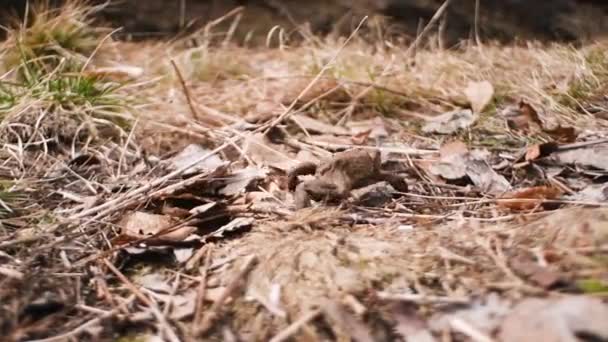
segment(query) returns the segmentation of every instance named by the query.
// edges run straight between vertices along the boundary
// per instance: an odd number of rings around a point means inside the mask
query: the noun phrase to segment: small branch
[[[198,119],[201,117],[200,116],[193,102],[191,94],[189,88],[188,88],[184,78],[176,62],[172,59],[171,58],[170,62],[173,67],[182,87],[183,92],[186,98],[192,115],[194,119]]]
[[[219,316],[220,310],[226,300],[233,294],[255,265],[257,261],[257,257],[255,255],[251,255],[244,263],[241,269],[231,280],[218,299],[213,304],[202,320],[201,324],[197,326],[195,335],[200,336],[209,331]]]
[[[406,56],[410,56],[412,52],[416,49],[422,39],[427,35],[430,30],[441,17],[448,7],[451,0],[446,0],[439,8],[422,31],[416,38],[413,43],[409,46],[404,55]]]
[[[314,319],[323,312],[321,309],[317,309],[306,314],[301,317],[296,321],[272,338],[269,342],[282,342],[287,340],[291,337],[300,329],[305,325]]]

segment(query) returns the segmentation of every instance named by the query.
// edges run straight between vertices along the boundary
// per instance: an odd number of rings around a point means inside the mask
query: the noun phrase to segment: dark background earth
[[[364,15],[372,13],[382,14],[388,18],[392,32],[412,37],[433,15],[444,0],[311,0],[305,1],[293,0],[123,0],[112,2],[100,15],[100,19],[118,27],[123,27],[122,36],[131,39],[156,38],[193,30],[239,6],[245,6],[235,37],[242,38],[246,36],[263,37],[275,25],[289,29],[306,22],[310,24],[310,28],[317,33],[349,33]],[[496,39],[504,41],[532,39],[536,40],[585,41],[597,39],[608,34],[608,1],[596,0],[480,0],[480,34],[485,39]],[[473,31],[475,0],[452,0],[448,11],[446,37],[447,41],[454,42],[471,37]],[[0,14],[4,17],[10,13],[23,13],[26,0],[1,0]]]

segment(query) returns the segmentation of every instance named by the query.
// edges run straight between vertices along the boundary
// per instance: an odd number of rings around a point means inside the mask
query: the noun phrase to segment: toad
[[[352,149],[336,153],[331,160],[318,165],[311,162],[302,163],[290,171],[288,175],[288,187],[290,191],[295,191],[294,196],[296,209],[301,209],[310,206],[310,200],[319,201],[338,202],[349,197],[351,189],[356,189],[382,181],[385,181],[393,186],[397,191],[405,192],[409,189],[404,178],[392,173],[381,171],[381,160],[379,151],[369,151],[362,149]],[[316,179],[298,184],[298,176],[314,174]]]

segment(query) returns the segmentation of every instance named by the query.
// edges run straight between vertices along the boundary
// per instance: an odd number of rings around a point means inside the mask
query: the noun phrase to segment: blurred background
[[[306,23],[311,32],[325,34],[343,34],[351,31],[364,15],[373,14],[372,20],[368,21],[367,28],[383,27],[382,35],[397,35],[410,38],[416,35],[444,1],[439,0],[256,0],[121,0],[111,2],[99,15],[99,19],[115,27],[125,27],[120,34],[123,38],[134,39],[156,38],[194,31],[212,20],[222,16],[238,6],[244,7],[234,34],[235,41],[253,44],[263,41],[269,30],[276,25],[283,27],[292,39],[296,39],[302,35],[294,34],[294,28]],[[494,39],[502,41],[529,40],[582,42],[599,39],[608,33],[608,0],[479,0],[479,33],[485,39]],[[446,42],[453,43],[471,37],[474,31],[476,0],[451,0],[446,16],[442,21],[445,28],[444,33]],[[24,14],[26,0],[2,0],[3,5],[0,9],[0,19],[4,25],[8,16]],[[229,20],[221,25],[229,26],[233,21]],[[95,3],[103,3],[107,1],[91,1]]]

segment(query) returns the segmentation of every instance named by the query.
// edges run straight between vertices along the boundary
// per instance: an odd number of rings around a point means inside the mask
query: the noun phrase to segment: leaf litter
[[[104,57],[122,49],[129,53],[116,68],[96,66],[85,71],[134,86],[123,91],[150,102],[139,126],[114,124],[125,131],[101,140],[56,140],[50,128],[31,140],[8,139],[2,150],[0,202],[14,210],[0,220],[0,317],[7,318],[0,329],[12,341],[65,337],[69,339],[115,339],[121,334],[175,341],[203,339],[272,340],[457,341],[606,339],[607,304],[600,297],[607,280],[608,213],[606,209],[606,126],[599,121],[583,126],[573,112],[579,108],[557,107],[545,99],[553,93],[534,93],[523,87],[503,90],[523,82],[536,85],[539,77],[547,82],[581,75],[580,66],[560,59],[564,50],[541,50],[545,60],[561,67],[533,64],[539,52],[535,47],[506,49],[488,45],[483,50],[498,62],[465,52],[421,51],[419,70],[395,71],[382,76],[382,86],[368,79],[375,69],[384,70],[394,51],[371,49],[363,42],[351,41],[337,52],[321,45],[294,47],[277,54],[245,50],[252,64],[292,58],[299,63],[272,71],[279,76],[310,72],[309,48],[329,58],[313,70],[351,70],[357,82],[312,76],[292,82],[283,78],[197,79],[185,56],[192,56],[185,41],[166,47],[177,57],[174,69],[156,47],[116,42]],[[355,189],[352,198],[332,204],[319,199],[310,209],[294,210],[294,194],[288,190],[288,172],[301,162],[317,163],[351,147],[380,152],[380,167],[405,179],[410,189],[402,194],[382,182]],[[348,64],[373,55],[362,77]],[[34,128],[44,115],[30,122],[1,121],[6,132],[21,124]],[[15,185],[9,193],[19,192],[21,203],[3,194],[5,178]],[[205,44],[205,53],[222,55],[226,50]],[[139,54],[154,56],[154,63],[144,66]],[[177,120],[165,113],[190,113]],[[60,117],[47,128],[65,126]],[[400,114],[417,112],[422,114],[407,119]],[[531,96],[518,103],[511,95]],[[168,78],[167,69],[184,75]],[[441,70],[455,68],[456,78]],[[146,82],[161,76],[168,82]],[[461,84],[474,77],[485,81]],[[230,75],[226,70],[213,70],[214,74]],[[428,120],[427,113],[445,113]]]

